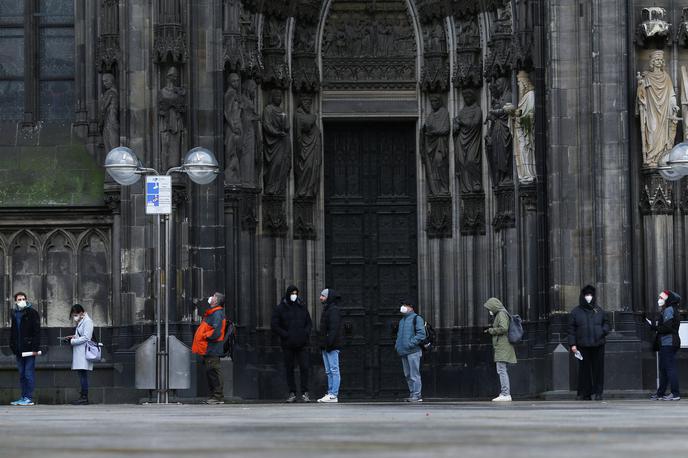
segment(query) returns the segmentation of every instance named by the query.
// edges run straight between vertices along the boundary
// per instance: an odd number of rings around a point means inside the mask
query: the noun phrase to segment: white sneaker
[[[319,403],[338,403],[338,399],[335,395],[327,394],[321,398],[316,401]]]
[[[502,395],[500,394],[499,396],[491,400],[494,402],[508,402],[512,401],[512,397],[509,395]]]

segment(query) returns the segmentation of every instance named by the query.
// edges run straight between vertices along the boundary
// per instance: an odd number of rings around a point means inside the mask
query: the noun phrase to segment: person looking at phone
[[[88,360],[86,356],[86,343],[92,339],[94,329],[94,325],[92,320],[86,312],[82,305],[78,304],[74,304],[71,308],[70,315],[75,325],[75,334],[64,338],[72,345],[72,370],[77,372],[79,378],[81,391],[79,398],[71,402],[72,405],[85,405],[89,404],[88,397],[88,372],[93,370],[93,361]]]
[[[21,393],[21,397],[9,404],[17,406],[35,406],[33,399],[35,383],[35,355],[22,356],[22,353],[29,352],[38,353],[40,346],[40,318],[39,314],[28,300],[26,293],[17,291],[14,296],[15,305],[11,314],[10,347],[16,358],[16,362],[19,374]]]

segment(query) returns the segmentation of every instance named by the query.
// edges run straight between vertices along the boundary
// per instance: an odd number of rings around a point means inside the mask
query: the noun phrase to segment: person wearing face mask
[[[72,370],[77,372],[79,378],[81,391],[79,398],[71,402],[72,405],[85,405],[89,403],[88,398],[88,372],[93,370],[93,362],[86,359],[86,343],[92,339],[94,329],[94,325],[92,320],[80,304],[74,304],[71,308],[70,315],[75,325],[75,334],[64,338],[72,345]]]
[[[226,329],[225,307],[225,295],[217,292],[208,298],[206,306],[203,302],[197,306],[197,313],[202,316],[202,320],[194,335],[192,346],[192,352],[200,356],[205,367],[209,398],[203,403],[213,405],[224,404],[224,389],[223,376],[220,359],[224,352],[224,342]]]
[[[401,358],[404,373],[410,393],[409,397],[404,400],[408,402],[422,402],[422,383],[420,369],[422,350],[419,344],[426,338],[425,325],[424,321],[420,316],[416,314],[414,305],[408,300],[403,300],[399,311],[403,316],[399,322],[396,340],[395,349]]]
[[[650,398],[653,400],[676,401],[680,400],[678,373],[676,363],[676,354],[681,345],[679,334],[680,318],[678,309],[681,297],[676,293],[668,290],[660,293],[657,303],[660,311],[659,319],[656,324],[648,320],[652,329],[656,331],[654,349],[659,352],[659,373],[660,382],[656,393]],[[670,394],[664,395],[669,384],[671,390]]]
[[[320,295],[320,300],[323,305],[319,328],[320,346],[322,354],[324,366],[328,381],[328,390],[327,394],[318,400],[319,403],[337,403],[340,384],[341,379],[339,369],[339,356],[341,345],[341,314],[338,304],[340,297],[332,288],[325,288]]]
[[[295,402],[297,398],[296,384],[294,375],[295,363],[299,365],[300,373],[301,398],[302,402],[310,402],[309,391],[309,351],[308,346],[312,325],[311,317],[305,303],[299,296],[298,288],[293,285],[289,285],[281,302],[274,308],[271,321],[271,330],[279,336],[283,353],[285,370],[289,393],[286,402],[291,403]]]
[[[14,294],[15,306],[11,314],[10,347],[15,356],[20,378],[21,398],[11,402],[11,405],[24,406],[34,406],[33,396],[35,384],[35,355],[21,356],[25,352],[38,352],[40,347],[40,316],[27,299],[27,295],[23,292],[18,292]]]
[[[586,285],[581,291],[579,299],[579,305],[572,310],[569,317],[568,334],[568,342],[572,353],[580,352],[583,358],[579,362],[577,399],[582,400],[591,400],[593,395],[596,400],[603,400],[604,376],[604,358],[606,337],[610,330],[607,314],[601,306],[596,302],[596,289],[590,285]]]
[[[492,336],[492,343],[494,350],[494,360],[500,383],[500,394],[491,401],[498,402],[509,402],[513,400],[510,393],[510,382],[507,368],[507,364],[516,364],[517,362],[515,351],[513,346],[508,339],[508,331],[511,319],[506,309],[499,299],[492,297],[487,300],[484,305],[493,319],[491,326],[484,331]]]

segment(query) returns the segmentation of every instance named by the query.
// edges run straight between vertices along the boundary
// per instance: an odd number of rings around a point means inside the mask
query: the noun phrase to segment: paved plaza
[[[398,403],[351,403],[335,405],[231,404],[220,406],[185,405],[120,405],[8,407],[0,407],[0,456],[5,457],[203,457],[236,456],[259,457],[426,457],[576,457],[613,457],[688,456],[688,402],[665,403],[646,401],[580,402],[543,402],[533,401],[499,405],[488,403],[426,403],[418,406]]]

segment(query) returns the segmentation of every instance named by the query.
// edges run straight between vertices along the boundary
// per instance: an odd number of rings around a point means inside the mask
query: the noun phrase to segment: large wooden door
[[[394,349],[401,299],[417,300],[417,228],[415,150],[415,123],[382,122],[372,123],[332,122],[325,125],[325,189],[326,275],[327,285],[341,293],[346,347],[341,355],[342,393],[347,397],[396,397],[407,392],[400,361]]]

